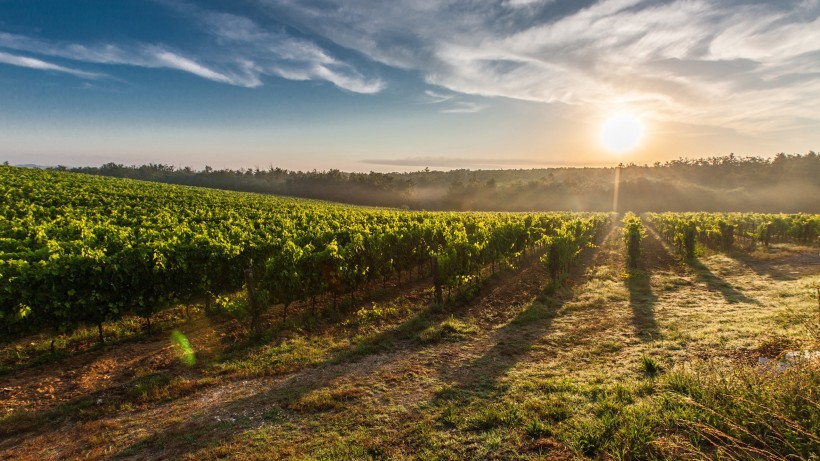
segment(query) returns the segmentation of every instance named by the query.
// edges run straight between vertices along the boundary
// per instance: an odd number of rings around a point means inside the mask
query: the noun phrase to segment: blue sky
[[[94,165],[110,161],[129,164],[158,162],[180,166],[244,167],[394,171],[424,168],[504,168],[561,165],[602,165],[728,154],[769,156],[782,151],[790,153],[820,149],[820,4],[818,0],[778,1],[504,0],[499,1],[265,0],[205,1],[160,0],[0,0],[0,159],[15,163]],[[637,115],[645,125],[644,139],[635,150],[615,155],[602,146],[597,133],[609,115],[625,110]]]

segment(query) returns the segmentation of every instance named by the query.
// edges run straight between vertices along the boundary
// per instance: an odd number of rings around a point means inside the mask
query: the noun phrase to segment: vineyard
[[[803,214],[785,215],[746,213],[647,213],[647,220],[655,226],[668,243],[674,245],[680,255],[686,258],[694,258],[696,241],[713,250],[728,252],[736,248],[754,249],[758,245],[768,246],[772,243],[788,242],[806,245],[817,245],[820,232],[820,216]]]
[[[820,346],[820,215],[741,213],[554,213],[429,212],[355,207],[316,201],[0,166],[0,390],[0,459],[133,458],[348,459],[813,459],[819,446],[818,362],[811,359]],[[757,366],[758,359],[781,360],[791,350],[810,358],[775,374]]]
[[[5,219],[0,230],[0,317],[9,333],[19,328],[48,327],[63,334],[83,323],[98,325],[100,341],[104,340],[103,323],[133,312],[149,321],[157,311],[173,304],[203,302],[209,311],[211,300],[249,286],[254,295],[238,308],[250,321],[252,330],[259,329],[258,320],[269,305],[290,303],[331,293],[334,307],[339,296],[347,294],[351,297],[371,284],[415,271],[435,272],[437,292],[445,286],[449,294],[481,276],[482,269],[504,264],[537,245],[548,247],[547,263],[554,280],[566,273],[575,257],[608,222],[607,214],[533,213],[473,214],[406,212],[356,208],[247,194],[215,193],[210,191],[4,167],[0,172]]]

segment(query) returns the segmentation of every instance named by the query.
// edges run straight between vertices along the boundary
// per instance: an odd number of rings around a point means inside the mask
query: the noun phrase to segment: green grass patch
[[[237,351],[224,357],[222,361],[214,365],[216,373],[248,377],[283,374],[297,370],[329,359],[334,346],[338,346],[331,337],[323,337],[296,335],[277,344],[271,344]]]
[[[458,319],[451,317],[435,325],[430,326],[419,333],[417,337],[418,341],[424,344],[436,343],[446,341],[458,341],[466,339],[478,333],[478,329],[473,322]]]
[[[619,341],[609,340],[605,340],[595,344],[590,352],[595,355],[608,354],[612,354],[620,351],[624,348],[624,344]]]
[[[340,387],[331,389],[325,388],[311,391],[295,399],[288,404],[288,408],[295,411],[304,412],[319,412],[342,409],[367,394],[366,390],[360,387],[354,386],[342,386]]]
[[[521,409],[515,404],[509,402],[505,402],[476,409],[465,418],[467,429],[475,431],[486,431],[497,428],[504,427],[511,427],[521,424],[523,420],[523,415]]]
[[[552,431],[547,423],[544,423],[541,419],[536,417],[530,420],[525,427],[525,432],[528,437],[536,439],[546,437],[552,436]]]
[[[681,449],[686,453],[697,456],[718,446],[726,459],[815,459],[820,441],[820,363],[807,361],[801,363],[797,362],[781,372],[753,366],[736,365],[720,367],[702,363],[694,367],[676,369],[667,374],[663,383],[670,392],[667,407],[676,425],[689,435]]]
[[[194,379],[181,376],[175,376],[169,373],[158,373],[139,378],[126,387],[126,400],[133,403],[140,404],[156,402],[165,402],[177,399],[191,394],[203,387],[209,386],[216,381],[212,378],[206,378]]]
[[[646,375],[653,377],[657,375],[662,369],[661,364],[654,358],[650,356],[646,355],[641,355],[640,361],[642,369]]]

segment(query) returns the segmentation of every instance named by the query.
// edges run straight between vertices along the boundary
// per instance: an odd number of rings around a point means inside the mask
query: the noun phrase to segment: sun
[[[631,150],[638,146],[644,134],[644,126],[641,120],[636,116],[628,112],[619,112],[609,117],[604,123],[601,128],[600,135],[601,142],[604,147],[609,150],[616,153],[623,153]]]

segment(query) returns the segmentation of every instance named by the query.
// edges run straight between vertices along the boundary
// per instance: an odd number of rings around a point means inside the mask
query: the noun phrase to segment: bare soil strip
[[[595,249],[589,249],[563,289],[551,293],[546,268],[532,255],[516,270],[494,275],[471,300],[440,310],[430,307],[427,282],[408,287],[396,296],[410,309],[406,319],[375,329],[333,327],[322,333],[337,340],[346,335],[347,346],[324,350],[322,359],[291,372],[243,379],[182,367],[166,337],[107,348],[28,370],[3,380],[2,406],[29,413],[32,423],[18,418],[0,445],[0,459],[208,459],[226,456],[255,459],[312,458],[334,446],[364,446],[393,458],[414,457],[432,442],[444,447],[454,430],[440,427],[450,404],[491,407],[526,394],[524,390],[553,380],[605,384],[640,379],[640,357],[649,354],[668,368],[707,353],[726,357],[753,347],[788,309],[782,303],[820,277],[820,255],[816,249],[785,247],[767,255],[708,255],[691,267],[680,262],[651,231],[644,242],[643,268],[632,275],[626,272],[619,226],[613,226]],[[530,450],[532,457],[570,458],[578,454],[550,438],[533,441],[512,439],[493,455],[484,455],[482,433],[467,434],[458,447],[447,448],[458,457],[501,458]],[[169,399],[123,405],[121,397],[151,373],[179,374],[194,382],[208,378],[208,382]],[[186,330],[192,343],[215,355],[221,347],[219,327],[201,319]],[[464,325],[464,334],[445,336],[452,325]],[[426,341],[424,334],[441,330],[443,340]],[[306,331],[294,333],[300,338],[318,334]],[[294,338],[277,338],[285,344]]]

